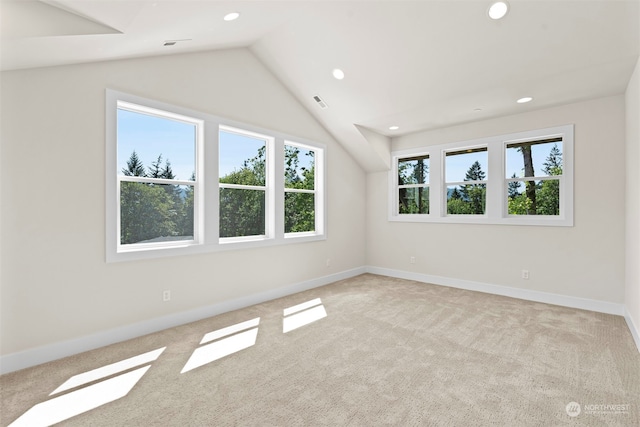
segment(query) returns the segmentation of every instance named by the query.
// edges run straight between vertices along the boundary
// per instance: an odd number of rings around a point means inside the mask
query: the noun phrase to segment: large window
[[[117,108],[117,172],[119,208],[118,215],[120,250],[148,247],[166,246],[172,242],[198,242],[196,227],[199,219],[195,207],[197,186],[196,159],[200,143],[202,122],[195,119],[120,101]]]
[[[107,90],[107,228],[107,261],[115,261],[278,244],[290,242],[325,239],[324,146],[314,142],[158,102],[114,91]]]
[[[460,142],[422,147],[392,153],[394,167],[389,176],[389,220],[425,222],[573,226],[573,124],[558,127]]]

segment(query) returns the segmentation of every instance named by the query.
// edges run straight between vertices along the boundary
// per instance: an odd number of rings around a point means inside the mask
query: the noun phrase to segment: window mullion
[[[487,183],[485,207],[485,214],[489,219],[496,220],[503,217],[506,208],[503,205],[503,194],[505,194],[505,184],[504,180],[499,178],[505,176],[505,171],[504,150],[495,145],[488,150],[488,154],[487,165],[488,169],[487,174]]]
[[[202,187],[200,193],[200,211],[202,220],[199,222],[204,228],[203,233],[205,243],[209,245],[217,244],[219,237],[219,227],[220,221],[219,198],[220,194],[219,185],[219,124],[208,120],[205,125],[204,136],[206,144],[203,143],[203,150],[201,158],[201,172],[199,182]]]
[[[273,199],[274,205],[272,221],[272,227],[275,239],[279,241],[284,239],[285,231],[285,196],[283,190],[285,186],[285,170],[284,166],[285,158],[285,143],[283,138],[276,138],[274,142],[273,169]]]

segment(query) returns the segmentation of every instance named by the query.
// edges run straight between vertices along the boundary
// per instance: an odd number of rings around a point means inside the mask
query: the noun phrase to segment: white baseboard
[[[329,284],[337,281],[357,276],[366,272],[364,266],[287,286],[192,310],[176,313],[75,339],[65,341],[6,355],[0,357],[0,374],[4,374],[55,360],[108,345],[167,329],[246,307]]]
[[[608,302],[568,296],[530,290],[509,287],[459,279],[424,274],[404,271],[371,266],[367,266],[365,270],[369,273],[404,279],[412,280],[426,283],[463,289],[527,300],[574,308],[623,316],[625,313],[625,308],[623,304],[619,304]]]
[[[624,315],[627,325],[628,326],[638,350],[640,353],[640,331],[637,326],[634,322],[629,312],[625,306],[625,311]]]

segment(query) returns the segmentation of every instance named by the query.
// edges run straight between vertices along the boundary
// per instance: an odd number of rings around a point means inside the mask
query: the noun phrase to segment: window
[[[392,153],[394,168],[389,174],[389,220],[423,222],[573,226],[573,124],[557,127],[524,132],[400,151]]]
[[[398,208],[397,213],[401,215],[412,214],[429,214],[429,155],[421,155],[413,157],[399,158],[397,161],[397,171],[398,183],[397,194]]]
[[[196,161],[202,124],[199,120],[124,102],[118,102],[117,113],[117,175],[119,199],[118,221],[119,227],[119,249],[124,250],[132,248],[166,246],[171,242],[196,243],[199,239],[196,227],[199,220],[195,207],[197,186]]]
[[[325,239],[325,146],[287,135],[107,89],[106,104],[107,153],[106,162],[106,232],[107,262],[177,255]]]
[[[316,222],[316,198],[317,194],[316,187],[316,150],[310,147],[290,142],[286,142],[284,149],[284,227],[285,233],[306,233],[313,232],[317,229]]]
[[[445,152],[446,194],[447,213],[451,215],[467,214],[472,215],[483,215],[486,209],[487,163],[487,147],[481,147]]]
[[[560,185],[563,173],[562,150],[562,138],[547,139],[526,142],[506,143],[506,158],[507,210],[509,215],[560,215]]]
[[[270,174],[271,164],[267,161],[268,153],[273,139],[263,135],[251,134],[246,131],[223,127],[219,132],[219,232],[220,238],[255,236],[267,237],[267,199],[268,193],[267,178]]]

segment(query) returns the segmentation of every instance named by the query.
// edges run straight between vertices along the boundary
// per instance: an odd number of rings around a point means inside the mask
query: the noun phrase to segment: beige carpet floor
[[[640,426],[640,354],[622,317],[366,274],[344,281],[9,374],[0,377],[3,426],[20,424],[30,414],[42,408],[46,425],[48,407],[58,407],[65,401],[82,406],[87,393],[105,396],[99,384],[150,366],[125,396],[59,423],[66,426],[505,426]],[[72,384],[70,389],[51,394],[71,377],[165,347],[155,360],[124,368],[92,382]],[[228,337],[244,349],[207,363],[205,354]],[[309,323],[283,334],[283,310],[318,298],[306,309],[287,316],[287,322],[308,318]],[[197,348],[202,359],[199,366],[181,373]],[[217,337],[204,335],[241,323],[238,331],[221,331]]]

